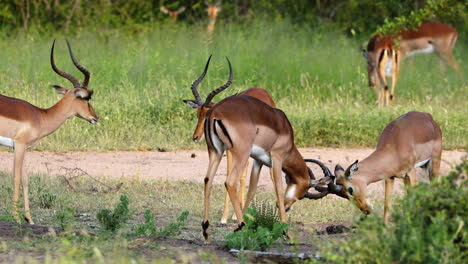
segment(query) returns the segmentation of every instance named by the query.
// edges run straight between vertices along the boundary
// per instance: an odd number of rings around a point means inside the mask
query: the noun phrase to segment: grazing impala
[[[198,142],[202,139],[204,131],[204,125],[206,118],[206,114],[210,108],[216,104],[213,102],[211,102],[209,107],[205,106],[197,90],[197,87],[202,80],[203,80],[205,76],[210,62],[211,56],[210,56],[205,67],[204,71],[198,79],[194,81],[191,87],[192,92],[196,100],[183,100],[186,104],[193,108],[197,108],[197,113],[198,121],[193,136],[193,141]],[[242,92],[238,95],[250,96],[258,99],[272,107],[275,108],[275,104],[273,100],[267,91],[263,89],[257,88],[250,88]],[[248,163],[247,164],[245,170],[244,170],[240,179],[240,189],[238,195],[242,205],[244,204],[244,193],[245,185]],[[224,205],[223,214],[220,223],[223,224],[227,223],[227,219],[229,214],[229,195],[230,194],[226,193]],[[227,150],[227,171],[229,172],[232,167],[232,158],[231,153]],[[235,213],[232,218],[235,219]]]
[[[379,106],[387,106],[394,103],[394,90],[398,77],[401,61],[405,57],[420,53],[430,53],[435,52],[438,57],[444,61],[456,71],[461,74],[460,68],[453,56],[452,51],[457,40],[458,34],[454,28],[446,24],[435,22],[425,22],[415,29],[411,29],[405,30],[396,35],[383,36],[377,35],[373,36],[369,41],[367,46],[367,50],[363,50],[363,54],[367,61],[369,86],[373,88],[377,95],[377,101]],[[390,94],[386,79],[388,76],[392,78],[392,84]],[[398,45],[395,44],[394,40],[398,40]]]
[[[240,229],[245,225],[242,219],[242,206],[236,194],[237,183],[249,157],[254,159],[253,169],[251,173],[247,199],[244,209],[247,208],[253,198],[259,177],[259,173],[263,164],[271,168],[272,176],[282,222],[286,222],[286,212],[294,202],[305,197],[314,198],[307,193],[308,189],[316,184],[312,171],[308,167],[294,144],[293,130],[285,114],[280,110],[272,107],[253,97],[242,95],[237,95],[226,98],[210,108],[213,97],[228,87],[232,81],[232,68],[228,59],[230,72],[228,81],[222,86],[214,90],[207,96],[204,105],[210,109],[206,114],[204,129],[209,155],[209,164],[205,180],[204,192],[205,196],[204,208],[203,233],[205,240],[209,242],[209,201],[213,179],[225,150],[229,150],[232,155],[232,168],[228,173],[225,185],[234,209]],[[281,180],[283,170],[287,176],[287,187],[284,200],[282,195],[283,189]]]
[[[420,167],[425,168],[431,179],[435,178],[438,179],[440,166],[442,146],[442,136],[440,127],[433,119],[431,115],[427,113],[411,111],[401,116],[387,125],[381,134],[378,141],[376,149],[372,154],[360,162],[356,161],[345,170],[341,166],[337,165],[335,169],[335,175],[337,178],[337,185],[332,184],[332,190],[330,192],[355,201],[358,207],[365,213],[369,213],[372,206],[366,198],[366,192],[368,184],[385,180],[385,195],[384,218],[385,222],[388,222],[390,204],[390,197],[392,193],[395,178],[403,178],[405,185],[415,186],[417,182],[416,174],[414,168]]]
[[[24,201],[25,217],[28,223],[33,224],[29,206],[29,195],[28,191],[29,183],[29,177],[27,173],[23,173],[23,162],[26,149],[32,147],[42,138],[52,133],[56,130],[68,119],[74,116],[77,116],[88,121],[93,124],[97,122],[98,118],[89,102],[94,91],[86,89],[90,78],[90,73],[82,66],[78,63],[73,54],[69,43],[67,42],[68,47],[71,58],[74,64],[85,76],[82,84],[73,76],[58,69],[54,62],[54,42],[52,46],[50,60],[53,70],[59,75],[70,81],[74,87],[73,89],[67,89],[57,85],[53,86],[58,94],[63,95],[63,98],[53,106],[47,109],[39,108],[25,101],[18,99],[0,95],[0,145],[6,146],[14,148],[14,181],[13,204],[15,218],[19,221],[18,204],[20,184],[22,185],[24,197]]]
[[[169,15],[173,22],[177,21],[177,16],[185,11],[185,7],[182,7],[174,11],[169,9],[164,6],[160,6],[160,11],[165,14]]]
[[[221,10],[222,9],[221,5],[221,1],[216,2],[215,4],[211,4],[206,1],[205,2],[206,6],[207,4],[207,11],[209,19],[209,20],[207,28],[207,32],[211,34],[214,30],[218,14]]]

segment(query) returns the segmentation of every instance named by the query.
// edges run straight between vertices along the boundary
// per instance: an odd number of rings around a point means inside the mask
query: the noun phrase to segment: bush
[[[466,160],[439,183],[421,183],[410,191],[392,210],[392,223],[386,228],[380,216],[371,216],[359,224],[359,231],[346,241],[342,241],[335,245],[328,245],[324,251],[325,260],[341,263],[467,263],[467,238],[468,232],[466,226],[468,219],[466,212],[468,205],[468,182],[466,178],[468,171],[468,162]]]
[[[121,195],[120,200],[113,212],[107,209],[100,209],[97,215],[97,218],[99,222],[104,229],[109,231],[114,232],[120,228],[125,224],[128,219],[129,215],[129,211],[128,207],[129,201],[128,197],[125,195]]]
[[[159,238],[172,237],[181,234],[181,228],[186,225],[186,221],[188,217],[189,213],[188,211],[184,211],[177,219],[175,223],[171,223],[159,229],[157,228],[154,215],[151,210],[147,209],[144,214],[145,222],[137,226],[135,234],[138,236],[142,236],[142,235],[146,236]]]
[[[289,227],[288,223],[279,222],[279,218],[274,207],[272,205],[268,206],[263,204],[263,206],[255,208],[248,208],[247,212],[244,216],[245,225],[242,230],[231,234],[227,235],[225,243],[225,247],[230,249],[249,250],[265,250],[271,247],[273,243],[286,234]]]

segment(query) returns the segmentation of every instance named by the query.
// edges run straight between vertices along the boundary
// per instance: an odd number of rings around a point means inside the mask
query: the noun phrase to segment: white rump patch
[[[292,184],[289,188],[285,196],[286,199],[291,199],[295,198],[296,186],[295,184]]]
[[[212,143],[216,151],[219,155],[222,155],[225,149],[225,145],[224,144],[219,137],[216,136],[216,133],[212,133],[212,138],[211,136],[212,142]],[[213,131],[217,129],[217,127],[216,122],[213,122]],[[211,131],[210,132],[211,134]]]
[[[434,51],[435,50],[433,45],[429,43],[427,48],[424,49],[414,50],[407,53],[406,56],[412,56],[418,54],[424,54],[433,53]]]
[[[271,168],[272,167],[272,163],[270,155],[268,155],[264,149],[254,144],[252,147],[252,148],[250,156],[256,160]]]
[[[431,159],[427,159],[425,160],[424,160],[415,164],[414,167],[414,168],[418,168],[423,166],[427,164]]]
[[[1,145],[14,148],[14,143],[13,139],[5,137],[0,136],[0,145]]]

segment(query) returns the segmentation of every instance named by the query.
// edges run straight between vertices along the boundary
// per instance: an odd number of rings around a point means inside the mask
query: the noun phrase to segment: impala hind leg
[[[393,56],[394,65],[392,73],[392,85],[389,97],[390,105],[394,105],[395,98],[395,94],[394,93],[396,84],[398,79],[400,64],[400,53],[396,51],[394,51],[394,58]]]
[[[245,225],[243,221],[242,214],[242,209],[241,202],[237,194],[237,185],[239,181],[239,178],[244,170],[249,156],[244,154],[248,152],[241,152],[239,153],[233,153],[233,167],[226,179],[225,186],[231,200],[237,220],[239,226],[237,230],[239,230]]]
[[[226,191],[224,202],[224,205],[222,217],[220,221],[221,224],[225,224],[227,223],[227,219],[229,216],[229,206],[230,202],[229,195]],[[227,160],[227,175],[229,175],[229,174],[232,169],[232,155],[230,151],[228,151],[226,152]]]
[[[240,201],[242,210],[244,213],[245,201],[245,194],[246,178],[249,164],[248,160],[245,167],[245,168],[241,176],[239,186],[238,193],[238,197]],[[237,220],[237,218],[235,214],[232,215],[232,220]]]
[[[404,179],[404,183],[407,188],[407,192],[409,192],[409,188],[407,187],[413,187],[417,185],[417,178],[416,171],[415,169],[411,169],[413,170],[409,171]]]
[[[442,145],[440,141],[439,144],[435,144],[435,147],[433,151],[430,163],[430,167],[428,167],[429,177],[432,180],[436,179],[435,180],[436,182],[440,182],[441,178],[440,177],[441,154],[442,154]],[[440,130],[439,133],[441,133]]]
[[[389,212],[391,208],[391,196],[393,192],[394,180],[393,176],[392,178],[385,179],[385,195],[384,214],[384,223],[387,224],[388,224],[389,220]]]
[[[208,243],[210,242],[209,231],[209,202],[211,191],[214,176],[217,170],[223,154],[220,155],[213,150],[209,150],[209,164],[206,176],[204,180],[204,185],[205,183],[204,190],[204,219],[202,223],[203,233],[206,242]]]
[[[243,214],[245,214],[247,209],[252,201],[255,195],[257,186],[258,186],[259,175],[262,167],[262,163],[255,160],[253,163],[252,168],[250,179],[249,186],[247,194],[247,198],[243,208]]]

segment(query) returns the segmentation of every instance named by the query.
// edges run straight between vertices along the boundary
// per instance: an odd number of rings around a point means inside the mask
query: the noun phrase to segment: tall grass
[[[214,37],[208,38],[202,26],[174,24],[128,30],[115,30],[92,32],[82,31],[72,36],[31,34],[0,38],[0,94],[20,98],[42,107],[52,106],[58,99],[51,88],[53,84],[70,85],[54,73],[49,64],[50,47],[54,38],[59,40],[56,46],[56,63],[60,68],[77,76],[82,76],[71,64],[63,39],[68,36],[79,61],[91,71],[90,89],[96,90],[91,102],[101,119],[96,127],[75,118],[39,144],[35,149],[64,151],[71,150],[142,150],[192,148],[201,148],[204,144],[193,144],[190,139],[196,122],[195,112],[182,103],[182,99],[191,99],[190,84],[200,74],[209,55],[214,54],[211,66],[206,78],[199,88],[202,97],[226,81],[228,74],[226,55],[231,60],[234,70],[233,86],[214,99],[218,100],[251,87],[267,88],[279,107],[286,112],[295,130],[297,144],[301,146],[340,146],[344,147],[373,146],[378,135],[387,122],[410,110],[426,111],[432,113],[443,129],[445,148],[467,148],[468,114],[466,104],[468,97],[466,82],[450,70],[441,73],[436,56],[423,56],[404,61],[396,91],[396,107],[389,109],[379,109],[374,105],[375,95],[367,86],[366,65],[358,50],[366,40],[349,38],[328,27],[318,29],[281,22],[258,21],[251,24],[218,25]],[[455,49],[456,58],[467,73],[465,50],[467,46],[460,40]]]

